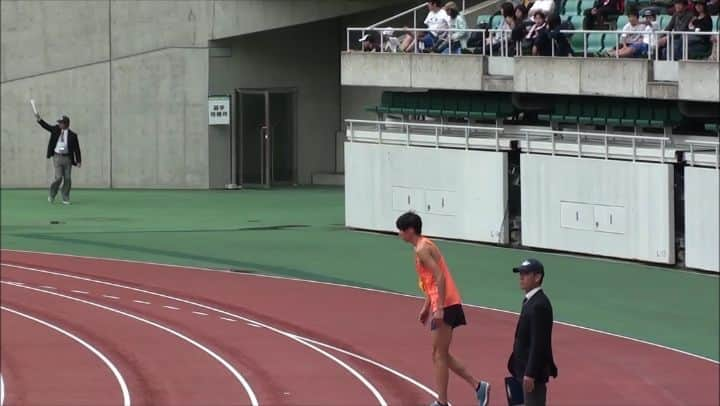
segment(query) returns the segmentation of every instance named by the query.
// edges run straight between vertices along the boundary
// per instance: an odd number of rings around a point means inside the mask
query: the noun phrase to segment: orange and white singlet
[[[416,253],[416,269],[419,279],[419,286],[424,293],[430,298],[432,311],[436,311],[438,302],[438,288],[436,284],[434,274],[432,270],[424,266],[420,259]],[[445,284],[445,293],[444,308],[461,303],[461,298],[458,290],[448,268],[444,258],[438,249],[439,258],[434,258],[444,276]],[[424,244],[428,244],[433,247],[436,247],[433,241],[425,237],[421,237],[418,246]]]

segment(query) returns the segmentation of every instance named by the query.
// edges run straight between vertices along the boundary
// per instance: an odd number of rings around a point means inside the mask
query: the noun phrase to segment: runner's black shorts
[[[465,316],[463,309],[462,304],[456,304],[444,308],[443,322],[448,325],[453,329],[460,326],[467,324]],[[436,321],[433,319],[430,324],[430,329],[433,330],[437,329]]]

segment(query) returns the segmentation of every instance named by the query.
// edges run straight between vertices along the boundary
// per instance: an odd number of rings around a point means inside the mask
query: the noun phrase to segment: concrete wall
[[[204,188],[208,186],[208,142],[207,101],[208,49],[175,49],[171,48],[119,60],[113,63],[112,103],[113,131],[113,187],[185,187]]]
[[[368,143],[346,142],[345,147],[345,197],[346,225],[350,227],[382,231],[395,231],[395,219],[405,211],[414,210],[423,217],[423,233],[431,236],[497,243],[506,243],[508,234],[505,219],[507,195],[507,154],[503,152],[425,148],[387,145]],[[432,167],[426,164],[433,161]]]
[[[392,87],[452,89],[475,90],[483,90],[483,77],[485,70],[485,61],[483,57],[472,55],[454,55],[450,56],[437,54],[407,53],[382,53],[344,52],[341,57],[341,83],[345,86],[369,86]]]
[[[79,187],[153,187],[204,188],[208,186],[207,123],[208,29],[211,25],[212,3],[201,1],[118,1],[2,1],[2,14],[2,186],[45,187],[52,174],[51,164],[44,161],[47,138],[45,131],[34,123],[28,100],[34,97],[46,121],[53,121],[62,113],[71,117],[71,126],[79,135],[83,157],[83,167],[74,170],[73,183]]]
[[[673,165],[661,164],[528,154],[521,154],[522,244],[527,246],[671,264],[675,262],[674,247],[674,216]]]
[[[319,172],[332,172],[335,168],[335,134],[341,128],[339,70],[340,44],[336,35],[328,34],[341,32],[340,21],[336,19],[270,31],[214,42],[215,46],[232,48],[231,57],[210,58],[210,94],[232,94],[236,88],[292,88],[297,90],[297,131],[298,181],[303,184],[310,183],[312,174]],[[227,140],[221,137],[211,137],[211,143],[227,144]],[[222,146],[212,145],[212,151],[221,150]],[[227,173],[220,167],[217,174]],[[221,183],[214,179],[210,182],[215,185]],[[218,164],[228,158],[220,157]]]
[[[685,211],[685,263],[687,267],[720,272],[720,172],[715,168],[686,167],[684,175]]]
[[[720,67],[717,62],[701,61],[686,61],[684,62],[678,62],[679,75],[678,98],[685,100],[720,102]]]
[[[324,19],[361,11],[384,8],[383,17],[388,15],[387,7],[407,7],[407,1],[346,0],[280,1],[132,0],[3,1],[1,12],[0,86],[2,91],[2,186],[45,186],[50,176],[49,167],[44,160],[45,142],[44,131],[35,125],[28,103],[29,98],[36,98],[44,118],[52,121],[60,114],[68,114],[80,138],[85,165],[74,173],[75,185],[81,187],[177,187],[204,188],[210,186],[210,170],[221,184],[226,184],[227,165],[209,164],[217,153],[224,153],[228,148],[208,141],[216,138],[208,127],[206,110],[209,69],[208,40]],[[280,84],[292,86],[296,77],[302,98],[299,113],[305,122],[300,128],[308,137],[300,146],[300,154],[307,166],[301,169],[301,180],[309,180],[309,173],[335,168],[334,135],[339,126],[339,44],[344,32],[333,22],[314,29],[311,39],[270,34],[273,44],[263,43],[277,54],[287,54],[274,60],[273,55],[249,43],[245,61],[257,56],[262,59],[231,75],[245,75],[232,84],[249,87]],[[267,71],[267,64],[280,63],[261,81],[252,80],[253,73]],[[296,65],[302,60],[301,69],[287,69]],[[273,78],[287,76],[291,77],[276,82]]]
[[[51,160],[45,159],[49,134],[36,123],[28,101],[33,97],[44,118],[52,124],[62,113],[71,117],[71,128],[78,134],[82,152],[83,167],[73,169],[73,183],[80,186],[93,187],[108,187],[110,180],[110,147],[109,140],[110,110],[108,94],[109,84],[109,73],[107,64],[94,64],[78,68],[39,76],[32,79],[12,81],[1,86],[2,108],[0,118],[2,125],[1,140],[1,178],[3,187],[46,187],[54,173]]]
[[[647,89],[649,66],[647,60],[637,59],[626,59],[618,60],[598,58],[581,59],[573,58],[517,57],[514,64],[514,91],[526,93],[566,94],[575,95],[594,95],[636,97],[647,97]]]

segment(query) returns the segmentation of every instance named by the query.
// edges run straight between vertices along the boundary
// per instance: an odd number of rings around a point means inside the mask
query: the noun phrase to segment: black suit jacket
[[[552,348],[552,337],[553,315],[551,303],[542,290],[536,293],[524,304],[518,320],[514,339],[513,350],[508,361],[508,370],[516,379],[521,380],[525,376],[535,378],[536,382],[546,383],[550,376],[557,377],[557,368],[554,362]]]
[[[61,128],[57,125],[51,126],[43,120],[41,118],[38,122],[41,126],[51,134],[48,142],[47,151],[47,158],[51,157],[55,154],[54,150],[61,133]],[[81,163],[81,152],[77,134],[72,131],[73,130],[68,129],[68,135],[67,140],[68,146],[68,150],[71,160],[73,166]]]

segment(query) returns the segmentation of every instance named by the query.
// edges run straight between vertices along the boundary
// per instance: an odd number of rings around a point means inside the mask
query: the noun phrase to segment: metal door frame
[[[273,183],[273,163],[272,134],[269,134],[271,121],[270,112],[270,95],[274,93],[291,94],[292,123],[290,125],[293,133],[292,136],[293,148],[292,157],[293,161],[292,170],[292,177],[290,184],[297,185],[298,173],[298,133],[297,129],[298,117],[298,92],[296,87],[278,87],[276,88],[239,88],[235,89],[235,93],[238,119],[236,123],[238,130],[233,138],[239,137],[240,148],[243,152],[244,137],[242,136],[243,114],[243,94],[249,94],[264,95],[265,99],[265,124],[260,128],[264,128],[265,136],[261,143],[261,184],[248,184],[243,182],[243,153],[240,153],[235,161],[237,166],[235,170],[238,174],[238,183],[244,186],[261,186],[269,189]],[[237,147],[233,147],[233,154],[238,154]]]

